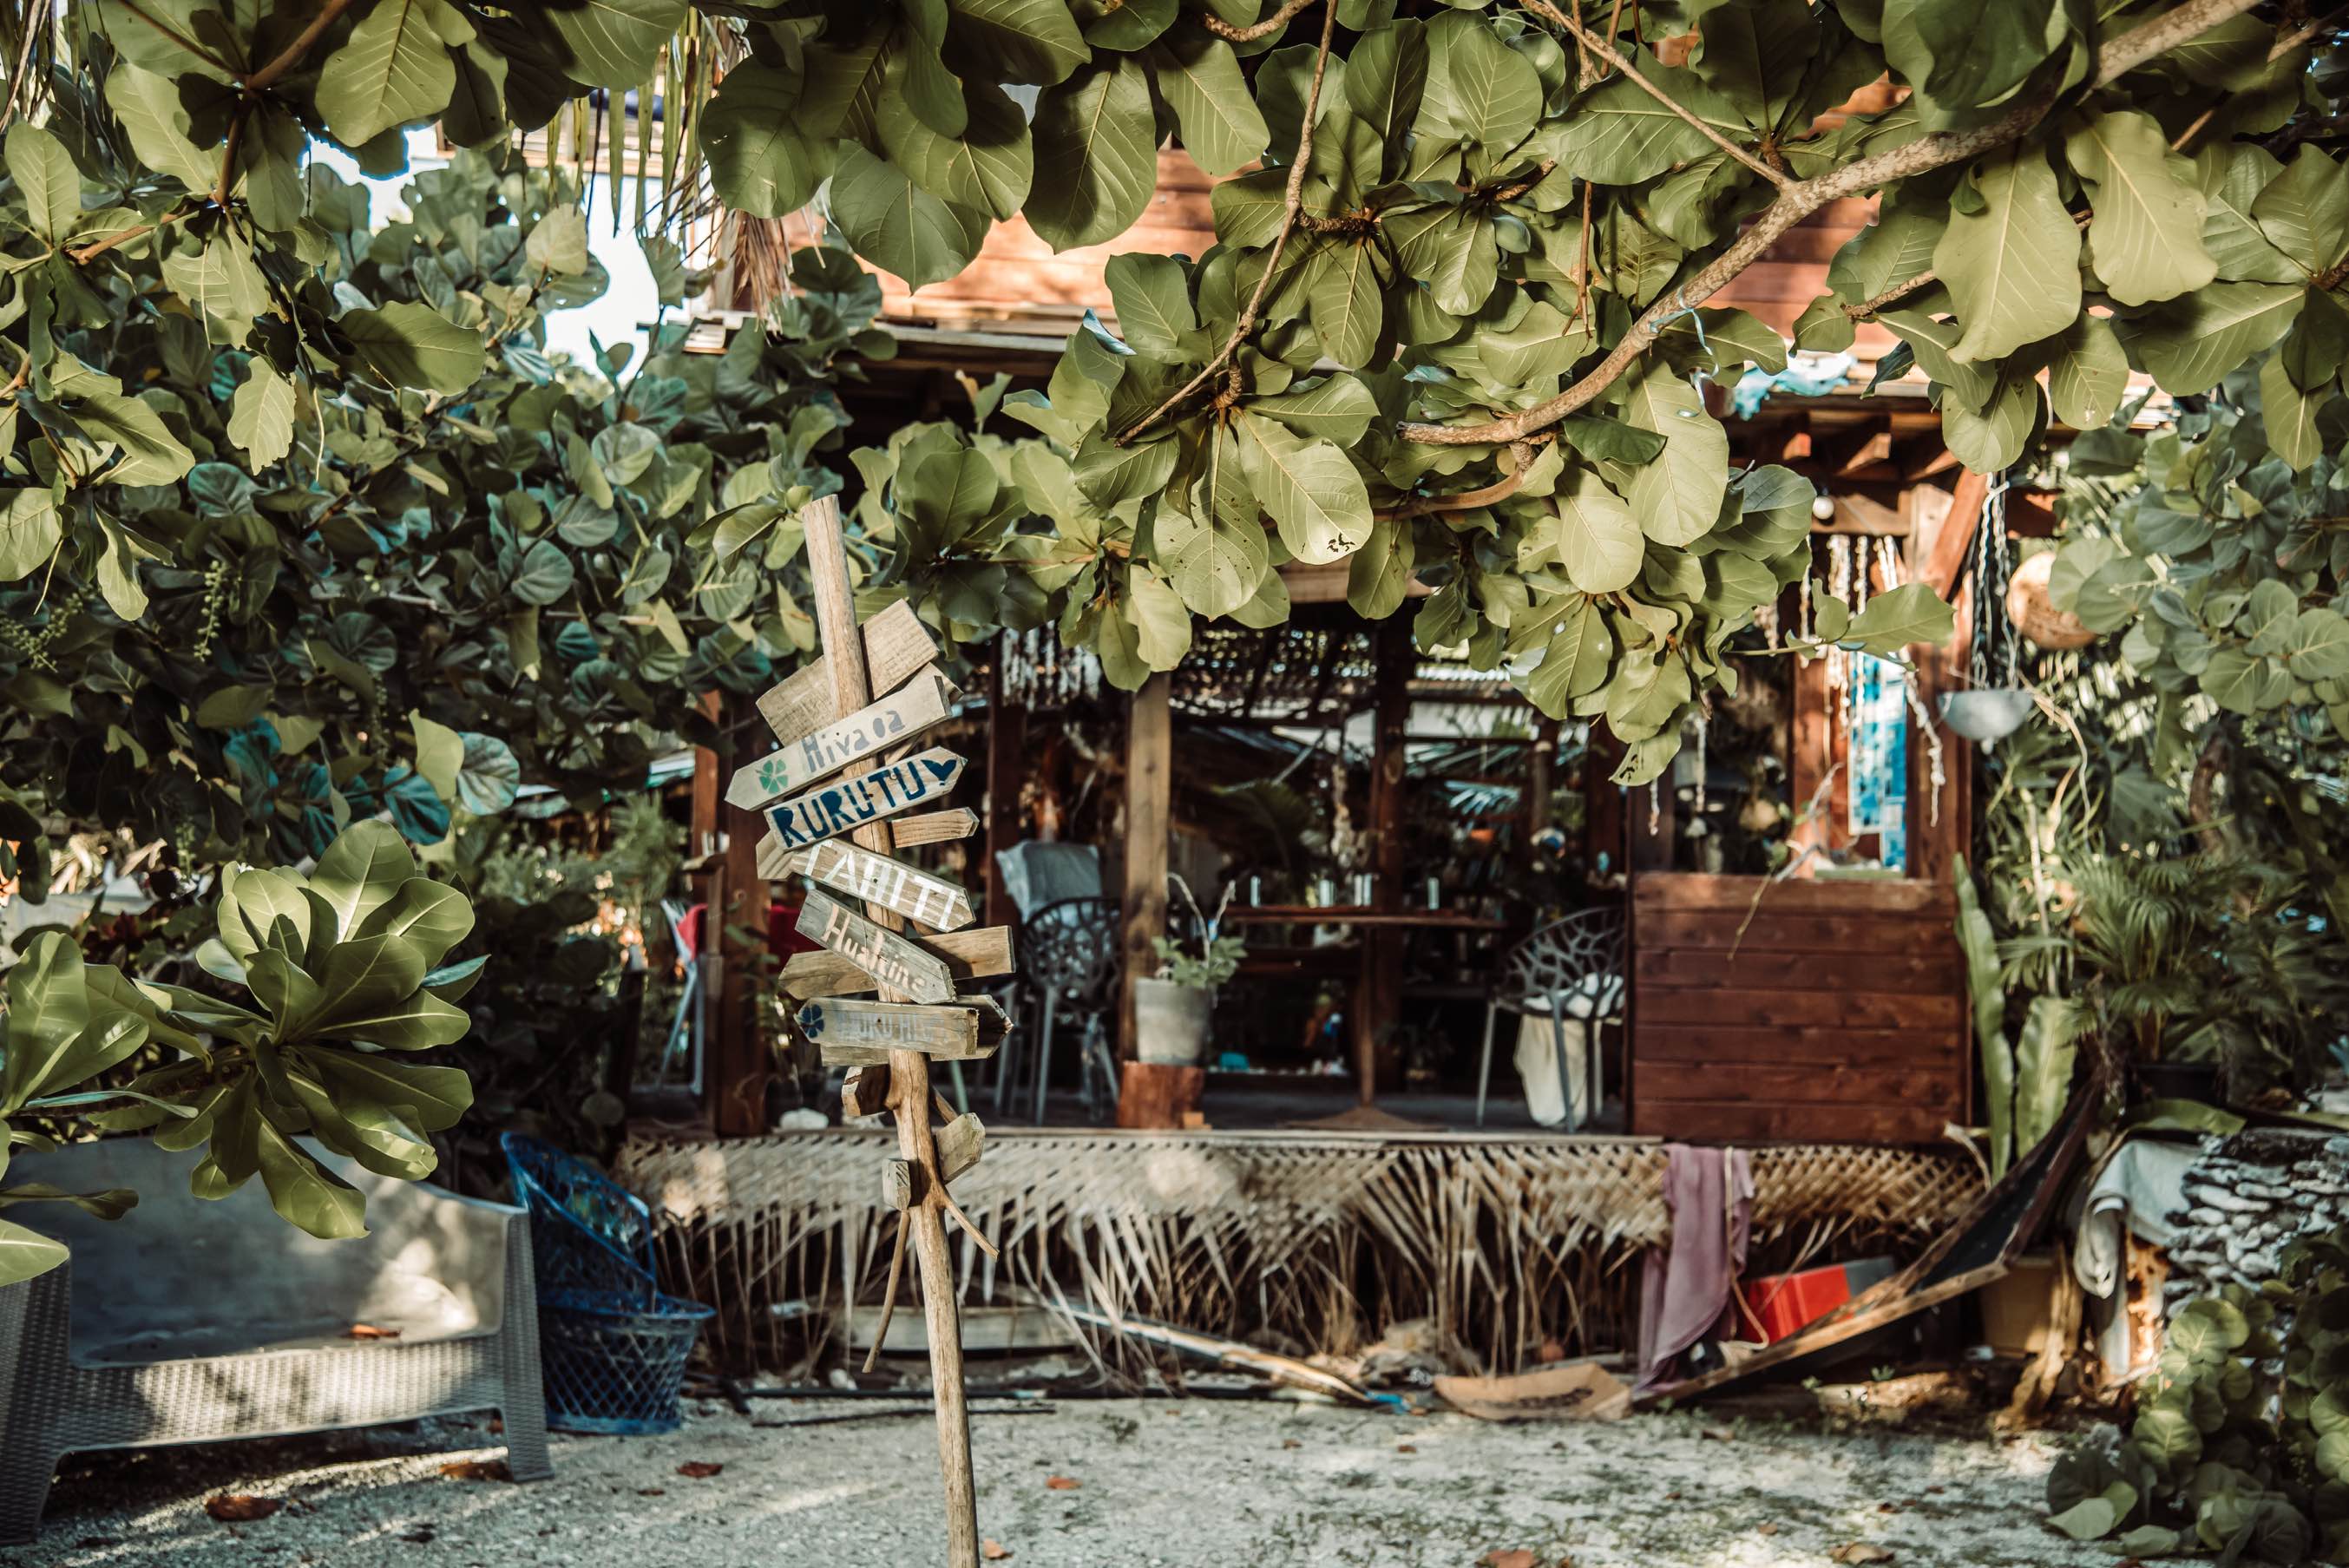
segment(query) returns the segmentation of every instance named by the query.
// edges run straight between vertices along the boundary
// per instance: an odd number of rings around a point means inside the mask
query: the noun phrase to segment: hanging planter
[[[1972,741],[1988,746],[2012,733],[2028,717],[2035,706],[2030,690],[2012,687],[1988,687],[1945,693],[1939,699],[1941,718],[1954,733]]]

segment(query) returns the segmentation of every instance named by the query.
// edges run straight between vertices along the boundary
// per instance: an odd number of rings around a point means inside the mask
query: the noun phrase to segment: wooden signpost
[[[891,858],[893,851],[965,837],[977,827],[973,812],[950,810],[897,818],[910,805],[939,799],[964,770],[965,759],[941,748],[890,760],[820,790],[807,788],[855,763],[911,741],[953,712],[956,691],[933,665],[940,650],[908,605],[901,603],[856,625],[836,500],[820,497],[802,512],[823,657],[759,699],[783,748],[737,771],[725,798],[749,810],[792,795],[764,814],[771,827],[757,848],[761,876],[798,873],[866,902],[863,915],[811,886],[797,927],[826,951],[795,955],[782,971],[786,992],[804,1000],[795,1021],[826,1062],[854,1067],[842,1100],[849,1117],[892,1113],[898,1150],[881,1172],[884,1201],[900,1215],[874,1355],[885,1338],[911,1239],[919,1274],[946,1502],[948,1568],[979,1568],[979,1549],[956,1284],[944,1222],[950,1214],[990,1256],[996,1249],[954,1200],[947,1183],[979,1161],[985,1130],[967,1112],[934,1132],[930,1061],[983,1058],[998,1048],[1010,1021],[988,996],[957,997],[956,980],[1007,973],[1012,963],[1008,928],[956,932],[972,919],[968,897],[950,883]],[[879,994],[874,1002],[843,998],[867,989]]]
[[[951,714],[958,693],[942,675],[930,668],[915,676],[904,688],[744,766],[730,781],[725,799],[740,808],[753,809],[814,782],[885,748],[913,738],[945,720]]]
[[[901,915],[943,932],[961,929],[974,919],[968,896],[961,888],[892,859],[834,841],[825,841],[791,857],[788,869],[821,884],[885,907]]]

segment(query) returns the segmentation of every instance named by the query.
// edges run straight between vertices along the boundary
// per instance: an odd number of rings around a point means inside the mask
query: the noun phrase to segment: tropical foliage
[[[70,936],[52,929],[35,935],[6,978],[5,1059],[0,1066],[0,1156],[52,1140],[18,1121],[75,1116],[107,1132],[150,1129],[161,1148],[203,1151],[190,1177],[198,1196],[222,1198],[259,1174],[280,1214],[316,1236],[363,1234],[365,1196],[313,1158],[295,1140],[305,1137],[378,1174],[417,1180],[435,1168],[430,1135],[452,1126],[472,1100],[466,1075],[450,1068],[408,1065],[395,1056],[453,1043],[471,1026],[457,1001],[478,976],[485,961],[441,962],[473,925],[470,903],[457,890],[419,873],[402,836],[379,820],[352,827],[327,848],[312,871],[232,869],[222,876],[215,934],[198,956],[217,977],[245,992],[243,1001],[138,978],[111,965],[87,963]],[[0,1221],[0,1284],[36,1274],[64,1261],[65,1248],[13,1222]],[[0,1190],[0,1206],[39,1200],[73,1201],[101,1214],[118,1214],[136,1201],[127,1191],[79,1195],[23,1184]],[[124,1082],[94,1081],[145,1052],[155,1062]]]
[[[2048,1478],[2050,1522],[2077,1540],[2116,1537],[2119,1553],[2133,1558],[2216,1553],[2219,1562],[2288,1565],[2349,1558],[2349,1233],[2308,1235],[2286,1249],[2279,1275],[2256,1295],[2237,1284],[2188,1305],[2172,1319],[2158,1368],[2126,1431],[2114,1428],[2058,1462]]]
[[[2199,393],[2290,332],[2313,343],[2295,386],[2321,387],[2343,252],[2332,192],[2348,176],[2313,145],[2283,162],[2256,141],[2318,103],[2330,37],[2257,19],[2249,0],[2095,12],[2015,0],[1648,5],[1583,18],[1546,0],[1404,15],[1382,0],[1123,4],[957,0],[885,8],[637,0],[512,9],[440,0],[225,5],[212,0],[102,0],[21,42],[47,130],[19,120],[9,139],[22,406],[12,563],[138,619],[144,576],[186,562],[183,531],[145,521],[117,497],[183,480],[221,438],[189,427],[186,394],[121,377],[73,347],[129,296],[162,301],[235,364],[220,437],[255,467],[292,453],[297,428],[369,408],[482,414],[474,384],[533,307],[583,261],[569,218],[533,230],[521,280],[459,275],[412,291],[332,280],[335,183],[302,167],[308,138],[339,144],[376,169],[398,163],[400,128],[429,122],[468,146],[534,127],[601,124],[677,211],[703,167],[721,202],[771,216],[816,199],[857,253],[918,284],[950,275],[975,253],[990,219],[1019,213],[1056,248],[1099,242],[1143,213],[1167,130],[1214,174],[1218,243],[1198,259],[1125,256],[1111,271],[1122,340],[1081,332],[1048,392],[1010,405],[1072,455],[1030,503],[1067,541],[1061,628],[1127,685],[1181,656],[1192,614],[1278,617],[1282,562],[1346,562],[1358,609],[1395,613],[1415,576],[1436,590],[1416,611],[1419,640],[1508,667],[1546,711],[1601,717],[1634,748],[1621,777],[1651,778],[1725,668],[1723,641],[1804,570],[1808,486],[1774,468],[1733,477],[1703,381],[1783,363],[1785,344],[1751,317],[1707,303],[1780,236],[1833,200],[1880,191],[1882,216],[1842,253],[1799,338],[1833,350],[1865,319],[1883,322],[1934,382],[1954,450],[1982,469],[2013,462],[2054,414],[2098,424],[2135,365],[2178,394]],[[1872,113],[1837,112],[1880,75],[1895,88]],[[339,498],[331,484],[289,509],[306,524]],[[1930,638],[1939,621],[1914,604],[1900,634]],[[951,532],[999,520],[956,507]]]

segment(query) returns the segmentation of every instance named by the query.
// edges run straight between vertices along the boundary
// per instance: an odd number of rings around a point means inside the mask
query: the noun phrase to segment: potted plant
[[[1204,914],[1185,879],[1171,874],[1168,880],[1189,907],[1195,936],[1188,944],[1166,935],[1154,940],[1160,965],[1155,976],[1136,979],[1134,998],[1137,1054],[1143,1063],[1194,1067],[1204,1062],[1215,991],[1236,974],[1247,949],[1241,938],[1221,934],[1221,922],[1233,892],[1228,885],[1213,918]]]

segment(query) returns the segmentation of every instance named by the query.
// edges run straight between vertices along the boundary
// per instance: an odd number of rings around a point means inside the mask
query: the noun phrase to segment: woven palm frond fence
[[[1495,1370],[1517,1370],[1548,1340],[1574,1354],[1628,1346],[1633,1334],[1639,1253],[1669,1239],[1670,1221],[1658,1190],[1664,1150],[1647,1140],[1390,1137],[1263,1132],[1156,1134],[1077,1131],[991,1134],[984,1161],[956,1182],[956,1198],[1002,1248],[996,1263],[961,1237],[958,1253],[966,1303],[1072,1300],[1305,1353],[1354,1354],[1394,1322],[1425,1317]],[[658,1243],[665,1288],[718,1306],[708,1339],[728,1366],[789,1367],[840,1345],[850,1305],[879,1300],[894,1219],[880,1202],[874,1133],[838,1130],[722,1141],[631,1142],[615,1172],[666,1219]],[[1914,1244],[1953,1217],[1980,1190],[1972,1164],[1955,1153],[1825,1144],[1755,1150],[1754,1237],[1759,1266]],[[1133,1375],[1144,1364],[1124,1340],[1081,1335],[1105,1371]]]

